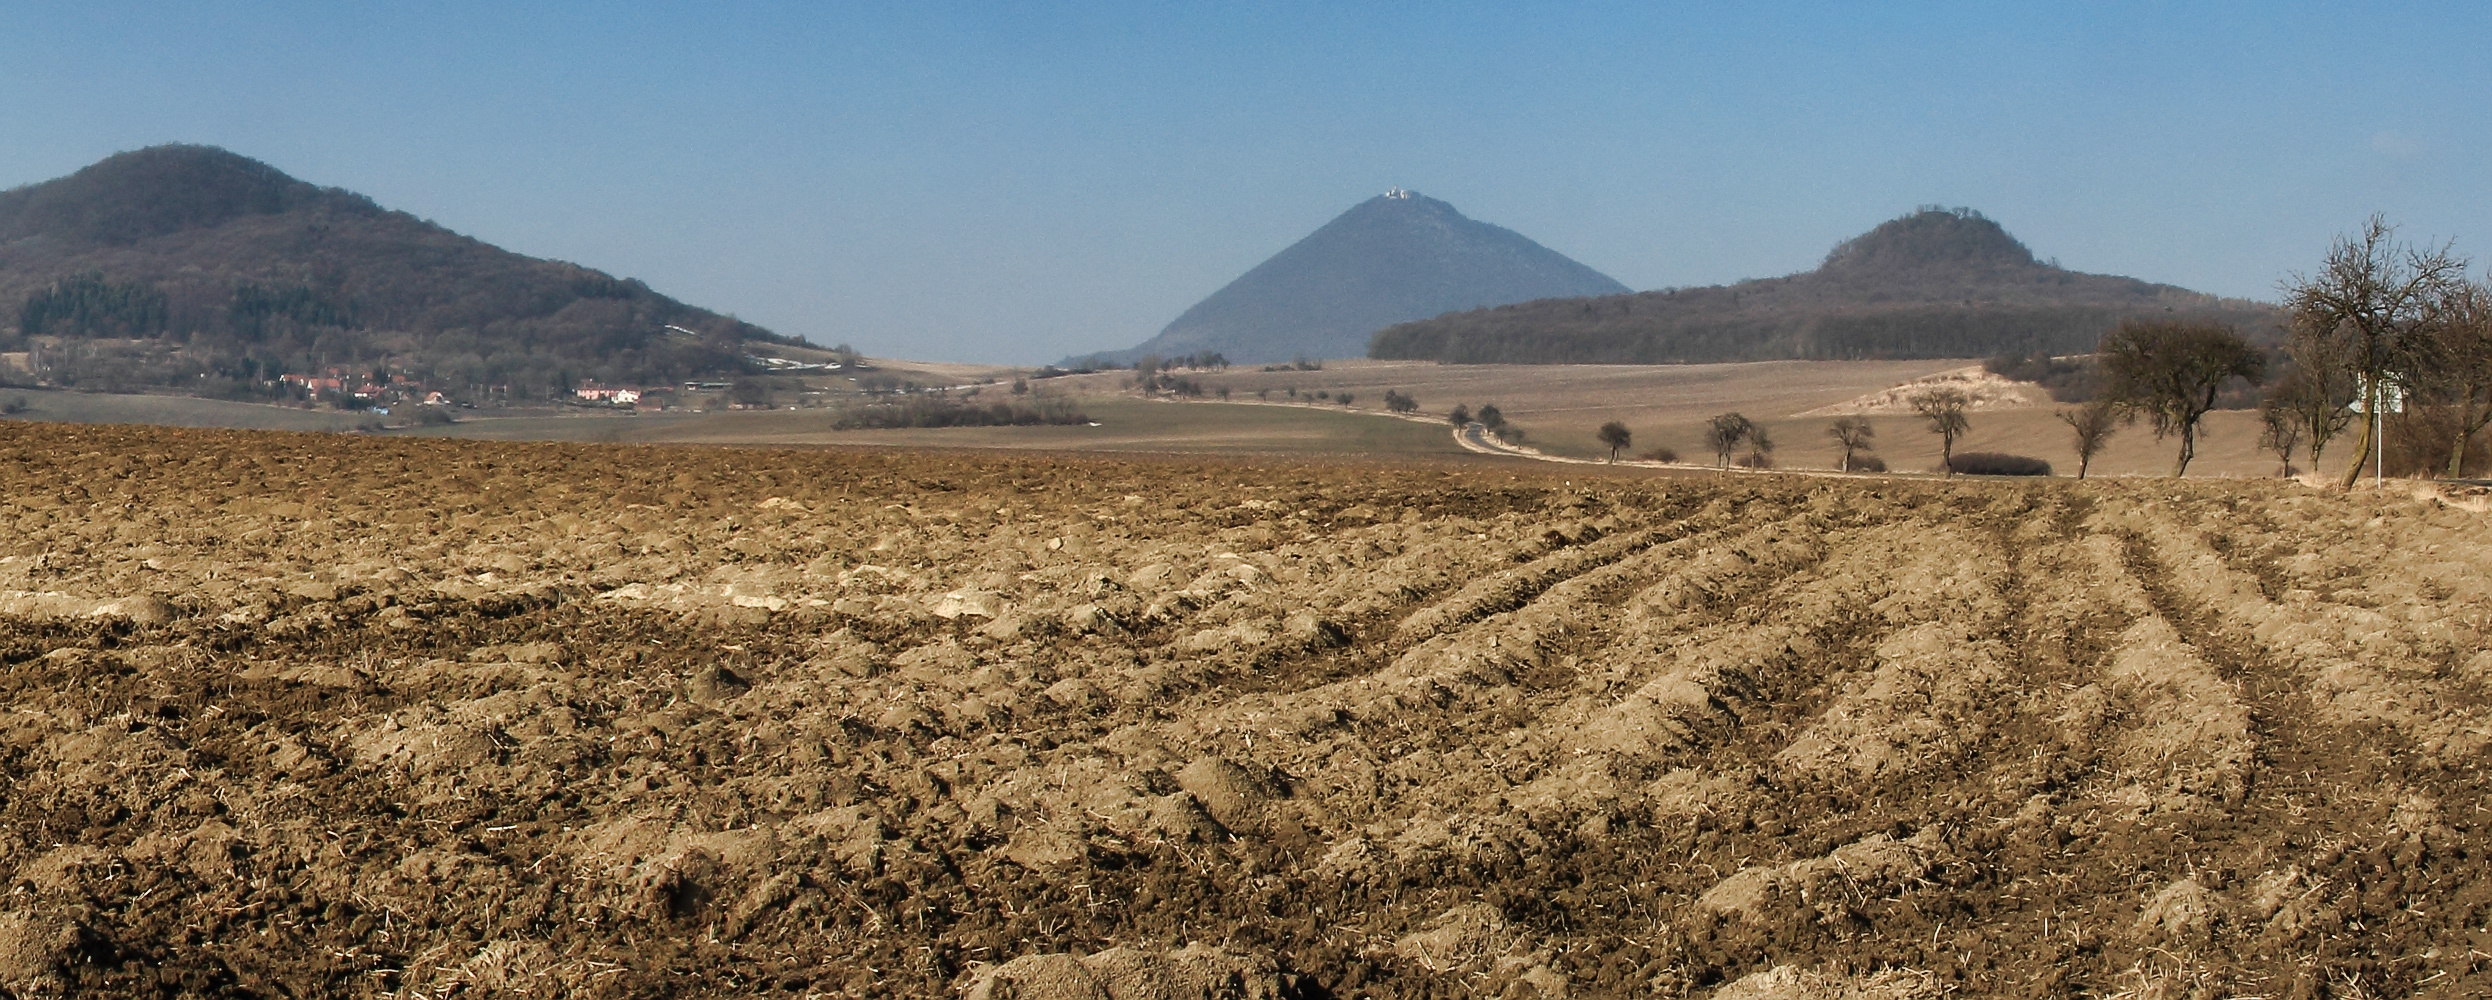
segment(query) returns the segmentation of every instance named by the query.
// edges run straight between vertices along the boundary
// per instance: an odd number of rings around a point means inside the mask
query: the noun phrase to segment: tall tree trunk
[[[2179,450],[2174,473],[2175,478],[2183,478],[2187,467],[2194,455],[2194,424],[2184,423],[2181,428]]]
[[[2358,482],[2359,476],[2371,456],[2378,397],[2376,381],[2366,391],[2367,410],[2362,414],[2361,430],[2356,442],[2355,460],[2350,464],[2340,480],[2340,490],[2349,490]]]
[[[2462,468],[2470,438],[2473,432],[2482,426],[2482,421],[2477,417],[2473,405],[2473,395],[2469,393],[2460,397],[2457,408],[2459,417],[2456,434],[2446,472],[2446,478],[2455,479],[2462,477]]]
[[[2444,478],[2453,479],[2460,478],[2470,433],[2461,411],[2461,417]]]

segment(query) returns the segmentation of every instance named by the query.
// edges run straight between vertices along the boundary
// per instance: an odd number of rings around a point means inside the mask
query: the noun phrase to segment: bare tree
[[[1971,402],[1966,393],[1954,387],[1942,387],[1922,391],[1907,398],[1907,403],[1919,414],[1929,421],[1931,430],[1942,437],[1942,469],[1949,478],[1953,475],[1952,458],[1953,443],[1969,430],[1969,420],[1966,414]]]
[[[2364,413],[2378,414],[2387,384],[2407,380],[2417,371],[2428,340],[2429,310],[2451,283],[2461,280],[2466,264],[2448,245],[2421,251],[2394,239],[2395,227],[2374,214],[2356,235],[2337,238],[2317,275],[2294,275],[2284,286],[2287,308],[2296,329],[2343,341],[2332,353],[2358,377]],[[2340,487],[2350,489],[2371,457],[2378,421],[2364,420],[2357,441],[2358,454],[2343,475]]]
[[[2299,436],[2307,441],[2311,469],[2318,470],[2326,445],[2353,420],[2357,383],[2351,362],[2344,357],[2345,342],[2332,331],[2301,328],[2298,324],[2286,343],[2286,354],[2292,368],[2271,388],[2265,403],[2290,414],[2301,429]]]
[[[2454,479],[2462,475],[2469,439],[2492,421],[2492,288],[2466,280],[2452,284],[2433,309],[2431,361],[2424,380],[2432,398],[2449,411],[2455,425],[2445,476]]]
[[[2075,446],[2080,462],[2078,479],[2082,480],[2086,477],[2091,458],[2098,454],[2118,427],[2120,412],[2116,403],[2107,398],[2099,398],[2077,408],[2059,410],[2056,417],[2071,428]]]
[[[1836,420],[1826,431],[1841,447],[1840,471],[1848,472],[1855,454],[1873,449],[1874,427],[1864,416],[1848,416]]]
[[[1735,411],[1710,418],[1706,432],[1706,444],[1717,455],[1717,468],[1727,468],[1732,454],[1756,429],[1756,424]]]
[[[1746,438],[1749,446],[1748,454],[1742,457],[1740,464],[1747,468],[1758,469],[1770,469],[1774,465],[1772,457],[1775,445],[1766,427],[1762,425],[1755,425]]]
[[[2280,463],[2279,477],[2291,477],[2294,471],[2290,460],[2305,429],[2303,424],[2283,401],[2271,396],[2262,402],[2260,409],[2262,428],[2259,444],[2277,455]]]
[[[1604,424],[1597,431],[1597,438],[1610,449],[1609,461],[1614,465],[1619,452],[1629,447],[1631,440],[1631,430],[1621,422],[1612,421]]]
[[[2225,385],[2238,377],[2257,385],[2264,379],[2265,357],[2229,326],[2211,322],[2129,321],[2105,336],[2095,356],[2106,380],[2106,395],[2129,411],[2147,416],[2158,440],[2177,434],[2180,444],[2173,476],[2182,477],[2194,455],[2199,423]]]

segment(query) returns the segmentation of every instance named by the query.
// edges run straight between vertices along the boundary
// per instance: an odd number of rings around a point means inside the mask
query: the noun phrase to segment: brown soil
[[[2331,496],[2276,483],[1910,483],[1759,478],[1597,481],[1570,470],[518,445],[12,423],[0,435],[0,994],[146,996],[2136,996],[2474,996],[2492,989],[2492,832],[2484,825],[2492,594],[2484,515],[2428,500]]]

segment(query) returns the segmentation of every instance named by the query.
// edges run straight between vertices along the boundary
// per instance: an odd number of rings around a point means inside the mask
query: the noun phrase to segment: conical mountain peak
[[[1620,283],[1512,231],[1467,218],[1449,203],[1397,188],[1361,202],[1187,310],[1152,340],[1130,350],[1099,355],[1106,360],[1127,361],[1150,354],[1174,357],[1216,351],[1233,362],[1250,363],[1363,355],[1371,333],[1388,325],[1454,311],[1554,297],[1612,294],[1627,291]]]
[[[376,215],[381,210],[360,196],[299,181],[259,161],[212,146],[173,144],[114,154],[61,179],[0,192],[0,241],[40,234],[93,245],[120,245],[155,236],[208,227],[249,215],[275,215],[317,205],[336,210]]]
[[[1882,223],[1866,233],[1837,245],[1829,254],[1820,270],[1826,272],[1887,272],[1941,267],[2029,267],[2038,264],[2032,252],[1998,223],[1969,208],[1949,209],[1926,205],[1911,214]]]

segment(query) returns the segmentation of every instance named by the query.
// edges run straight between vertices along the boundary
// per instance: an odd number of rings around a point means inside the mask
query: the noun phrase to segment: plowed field
[[[2492,992],[2492,847],[2483,764],[2492,729],[2492,550],[2483,513],[2437,501],[2329,495],[2271,482],[1947,483],[1774,478],[1588,479],[1581,470],[512,445],[136,428],[0,425],[0,992],[33,996],[1866,996],[2472,996]]]

